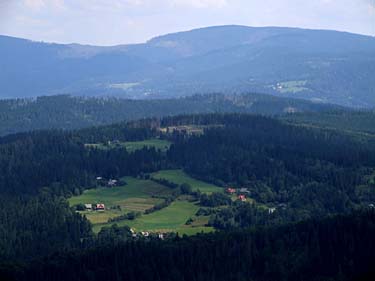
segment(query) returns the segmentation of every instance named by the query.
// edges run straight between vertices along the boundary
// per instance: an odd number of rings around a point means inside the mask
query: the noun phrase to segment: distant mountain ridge
[[[270,27],[218,26],[170,34],[154,38],[143,44],[125,45],[102,47],[73,44],[66,45],[37,42],[4,36],[0,36],[0,98],[31,97],[44,95],[65,94],[96,96],[114,95],[120,97],[141,99],[150,98],[168,98],[184,96],[200,93],[225,92],[229,93],[260,92],[283,97],[290,97],[357,107],[375,107],[375,80],[372,75],[375,71],[375,39],[372,37],[328,30],[310,30],[294,28]]]

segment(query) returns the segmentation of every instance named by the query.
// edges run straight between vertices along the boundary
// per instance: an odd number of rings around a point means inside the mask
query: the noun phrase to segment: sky
[[[375,36],[375,0],[314,0],[310,1],[302,0],[0,0],[0,34],[30,39],[37,41],[64,43],[76,43],[96,45],[112,45],[145,42],[154,36],[208,26],[234,24],[252,26],[282,26],[321,29],[331,29]]]

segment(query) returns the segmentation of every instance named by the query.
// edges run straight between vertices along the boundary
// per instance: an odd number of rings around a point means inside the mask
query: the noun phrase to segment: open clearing
[[[133,221],[125,220],[116,223],[119,226],[127,226],[131,227],[137,231],[166,232],[177,232],[180,234],[185,234],[192,235],[201,232],[208,232],[213,231],[213,228],[204,226],[203,222],[200,224],[196,223],[195,225],[185,225],[187,220],[195,215],[199,208],[199,206],[192,202],[176,200],[168,207],[156,212],[142,216]],[[106,224],[97,225],[93,228],[95,232],[99,231],[102,226],[109,226],[115,223],[108,223]]]
[[[303,80],[299,81],[288,81],[277,83],[276,89],[281,93],[298,93],[300,92],[309,90],[309,89],[305,87],[307,83],[307,81]]]
[[[200,191],[204,193],[222,192],[225,190],[224,189],[218,186],[195,179],[186,174],[184,171],[180,170],[164,170],[152,174],[152,177],[158,179],[162,179],[162,178],[175,183],[177,184],[181,184],[186,183],[191,185],[193,190],[195,191],[199,189]]]
[[[93,224],[106,223],[110,217],[111,218],[122,215],[131,211],[143,212],[156,204],[161,203],[164,199],[156,198],[152,198],[152,196],[167,196],[173,191],[169,188],[149,180],[141,180],[130,177],[126,177],[123,179],[127,184],[127,185],[110,188],[104,187],[97,188],[84,191],[82,195],[70,198],[69,201],[70,205],[85,204],[93,204],[102,203],[106,205],[106,208],[110,208],[116,206],[120,206],[121,210],[115,209],[107,210],[103,212],[95,211],[85,211],[80,213],[84,214]]]
[[[108,143],[102,144],[104,143],[92,144],[86,144],[87,147],[89,147],[101,149],[105,150],[112,149],[119,147],[124,147],[129,152],[135,152],[133,151],[144,149],[142,148],[146,147],[150,148],[153,147],[157,150],[161,150],[162,152],[166,152],[169,148],[171,144],[169,141],[160,139],[151,139],[142,141],[126,142],[114,142]]]
[[[172,134],[170,133],[176,132],[185,133],[189,135],[200,135],[204,134],[204,130],[206,129],[218,127],[223,127],[223,125],[221,124],[204,125],[186,124],[187,125],[172,126],[159,128],[160,132],[167,134]]]
[[[164,152],[168,150],[171,144],[169,141],[160,139],[151,139],[149,140],[133,142],[125,142],[124,144],[127,150],[127,151],[131,152],[142,149],[144,147],[153,147],[158,150],[160,150]]]
[[[146,210],[163,201],[163,199],[157,198],[153,198],[153,196],[168,196],[174,190],[149,180],[142,180],[130,177],[123,178],[127,185],[110,188],[103,187],[87,190],[79,196],[70,198],[69,202],[71,206],[79,204],[91,204],[104,203],[107,209],[116,206],[120,206],[121,210],[117,209],[108,209],[104,211],[84,211],[79,213],[84,215],[91,221],[95,232],[99,232],[102,227],[114,224],[121,226],[127,225],[134,228],[138,231],[169,232],[176,232],[183,234],[192,235],[202,231],[206,232],[213,231],[213,228],[204,226],[208,221],[200,218],[194,221],[193,225],[184,225],[189,218],[194,218],[199,207],[196,203],[185,200],[183,196],[166,208],[147,215],[144,214],[140,217],[132,221],[126,220],[116,222],[108,223],[108,219],[120,216],[132,211],[138,211],[143,213]]]

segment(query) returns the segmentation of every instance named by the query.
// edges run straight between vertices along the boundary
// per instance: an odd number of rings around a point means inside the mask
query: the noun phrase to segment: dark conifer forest
[[[211,280],[373,280],[375,260],[375,179],[375,138],[369,133],[309,124],[302,122],[239,113],[227,114],[214,113],[154,118],[75,130],[44,130],[14,134],[0,138],[0,270],[1,280]],[[188,236],[170,233],[161,239],[155,235],[135,238],[129,227],[113,225],[95,232],[90,221],[66,201],[88,190],[98,188],[98,176],[110,179],[131,176],[135,178],[150,179],[174,191],[150,212],[155,212],[166,207],[180,195],[189,198],[201,207],[198,213],[208,217],[207,225],[215,229],[213,233]],[[200,191],[193,191],[189,185],[176,185],[164,179],[152,179],[152,173],[168,169],[180,169],[192,177],[215,185],[225,190],[230,186],[241,187],[254,202],[241,202],[222,192],[207,194]],[[172,143],[166,151],[148,146],[133,151],[120,144],[149,139],[163,140]]]

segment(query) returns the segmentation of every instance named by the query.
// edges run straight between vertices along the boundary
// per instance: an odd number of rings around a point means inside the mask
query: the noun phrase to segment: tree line
[[[279,280],[297,281],[333,280],[331,281],[374,280],[375,243],[372,238],[375,234],[375,214],[372,210],[320,220],[309,220],[302,223],[276,227],[234,232],[225,232],[210,234],[203,234],[192,237],[176,237],[162,241],[158,239],[144,239],[136,241],[113,241],[98,248],[55,255],[14,270],[3,270],[4,280],[81,280],[135,280],[170,281],[179,280],[206,281]],[[123,237],[129,235],[129,229],[113,227],[112,231]]]

